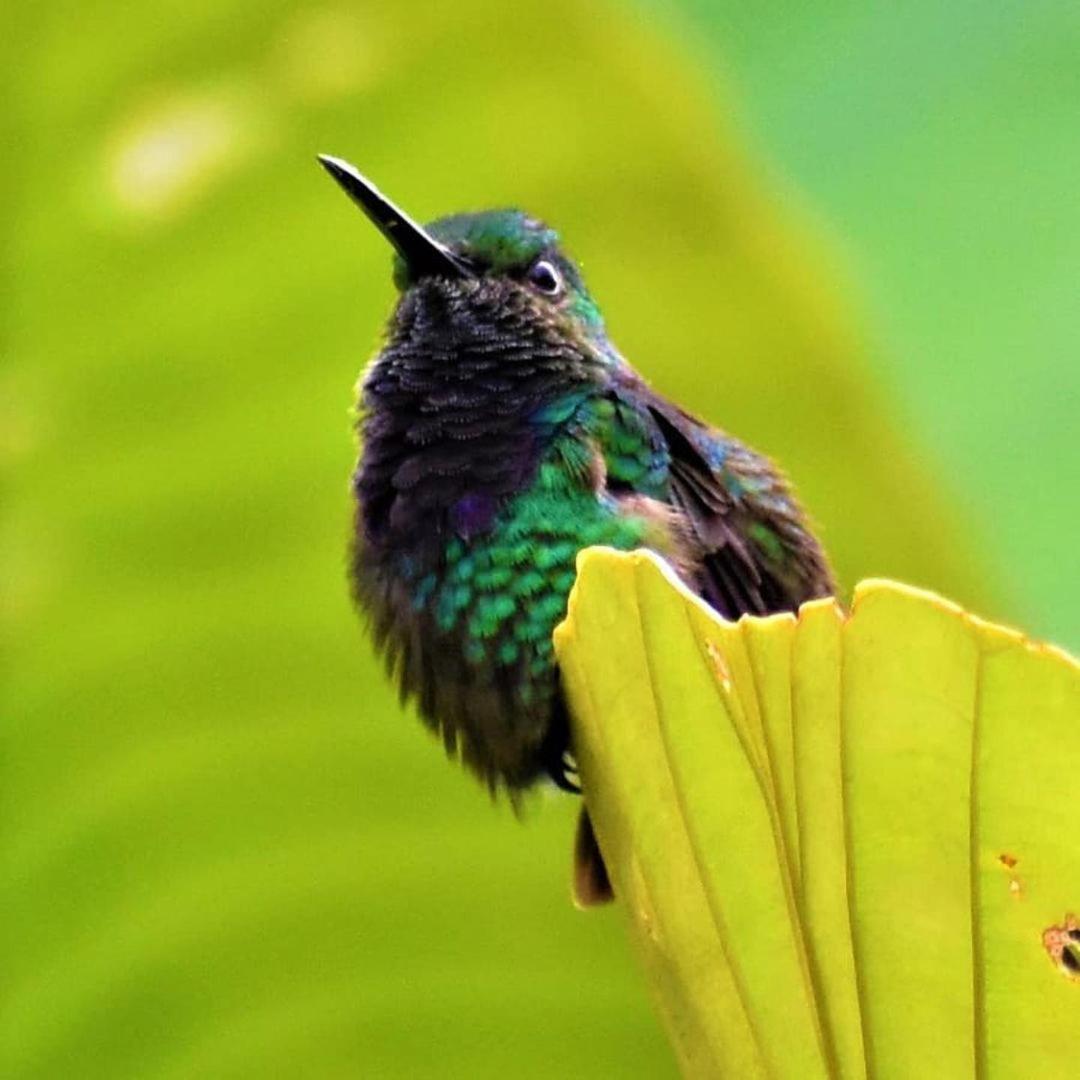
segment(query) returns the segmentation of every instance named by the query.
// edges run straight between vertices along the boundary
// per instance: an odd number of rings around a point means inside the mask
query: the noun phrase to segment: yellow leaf
[[[936,596],[885,580],[861,583],[849,616],[832,600],[806,604],[799,614],[726,623],[683,587],[661,560],[648,553],[583,552],[567,619],[556,632],[556,646],[574,718],[574,740],[588,808],[618,896],[623,900],[678,1058],[687,1074],[706,1076],[1073,1076],[1072,1031],[1080,1016],[1080,884],[1080,839],[1075,824],[1080,667],[1063,653],[977,619]]]

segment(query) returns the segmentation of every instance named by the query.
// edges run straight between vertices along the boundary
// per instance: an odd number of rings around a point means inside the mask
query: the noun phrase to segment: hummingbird
[[[567,709],[561,690],[551,634],[566,613],[578,552],[591,545],[651,550],[668,561],[682,581],[726,619],[784,611],[835,591],[828,561],[785,479],[769,459],[661,396],[633,369],[608,336],[601,310],[554,230],[519,209],[453,214],[419,226],[345,160],[320,154],[320,163],[394,248],[393,277],[398,293],[382,346],[361,379],[356,416],[361,451],[352,479],[355,513],[349,561],[352,590],[405,701],[413,698],[423,719],[493,794],[504,791],[516,805],[522,791],[544,779],[578,793]],[[582,808],[575,845],[574,893],[582,907],[609,900],[613,891],[588,815]]]

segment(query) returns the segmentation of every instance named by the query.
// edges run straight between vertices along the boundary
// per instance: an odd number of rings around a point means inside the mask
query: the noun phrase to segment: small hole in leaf
[[[1080,922],[1074,914],[1067,914],[1063,924],[1052,926],[1043,932],[1042,939],[1043,945],[1050,958],[1064,975],[1071,979],[1080,980]]]

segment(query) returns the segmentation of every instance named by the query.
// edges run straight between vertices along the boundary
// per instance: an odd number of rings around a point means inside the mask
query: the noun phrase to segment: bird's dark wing
[[[668,402],[631,375],[625,385],[616,385],[616,395],[647,413],[667,449],[668,499],[685,517],[700,552],[697,587],[703,598],[723,616],[733,620],[744,614],[762,615],[797,608],[804,600],[831,594],[835,588],[825,556],[781,474],[767,459]]]
[[[684,512],[703,551],[701,595],[725,617],[735,618],[744,613],[759,615],[796,608],[805,600],[830,594],[834,587],[825,557],[781,475],[768,460],[735,440],[705,426],[672,405],[653,402],[649,407],[665,438],[670,452],[670,499]]]

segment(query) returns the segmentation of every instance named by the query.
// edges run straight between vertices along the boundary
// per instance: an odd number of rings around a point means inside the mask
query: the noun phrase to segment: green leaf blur
[[[983,584],[981,552],[872,379],[821,250],[801,237],[739,151],[705,80],[663,31],[626,7],[548,3],[193,3],[24,6],[8,16],[5,282],[0,418],[4,806],[0,881],[5,984],[0,1023],[0,1074],[12,1077],[670,1075],[673,1068],[613,911],[584,919],[568,905],[567,875],[575,799],[538,797],[522,825],[453,767],[398,704],[346,599],[343,550],[347,531],[351,388],[393,299],[386,248],[314,164],[319,150],[350,157],[419,219],[460,208],[518,203],[554,222],[583,263],[621,348],[662,390],[776,455],[802,490],[847,583],[871,573],[897,575],[986,607],[1008,592]]]

